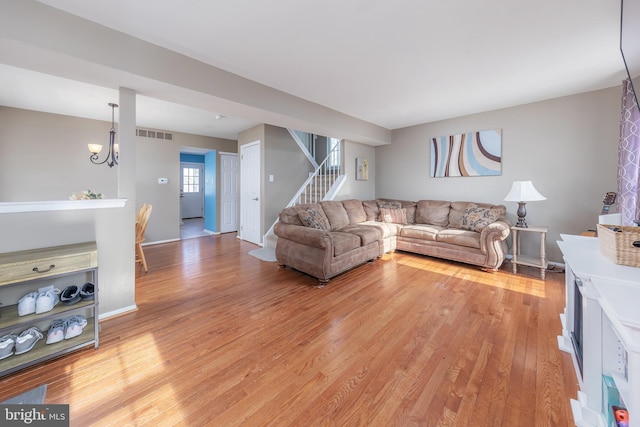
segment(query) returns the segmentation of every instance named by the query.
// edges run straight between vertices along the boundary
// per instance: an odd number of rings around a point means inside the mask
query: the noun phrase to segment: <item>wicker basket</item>
[[[640,227],[610,225],[598,224],[597,227],[600,252],[609,259],[617,264],[636,267],[640,267]]]

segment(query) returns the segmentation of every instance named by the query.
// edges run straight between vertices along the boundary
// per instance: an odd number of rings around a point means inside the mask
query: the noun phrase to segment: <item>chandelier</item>
[[[112,124],[110,132],[109,142],[109,146],[107,156],[103,161],[98,161],[98,156],[102,149],[102,144],[88,144],[89,151],[92,153],[90,157],[91,162],[95,164],[102,164],[107,163],[108,166],[111,167],[118,164],[118,154],[119,148],[117,143],[115,143],[115,136],[116,134],[114,126],[114,113],[115,109],[119,105],[112,103],[107,104],[112,108]]]

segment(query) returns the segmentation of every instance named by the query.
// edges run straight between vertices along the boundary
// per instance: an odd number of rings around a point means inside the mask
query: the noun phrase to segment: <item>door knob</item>
[[[254,201],[258,201],[258,200],[257,196],[256,198],[251,199]]]

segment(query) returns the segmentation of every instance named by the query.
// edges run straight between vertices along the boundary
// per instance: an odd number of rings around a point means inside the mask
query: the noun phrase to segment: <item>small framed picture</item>
[[[367,159],[360,158],[356,158],[356,180],[364,181],[368,180],[368,171],[369,167]]]

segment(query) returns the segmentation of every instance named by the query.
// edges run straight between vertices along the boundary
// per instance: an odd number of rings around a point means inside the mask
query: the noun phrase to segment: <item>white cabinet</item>
[[[564,332],[558,338],[559,348],[571,352],[580,386],[579,395],[571,403],[575,421],[578,426],[605,426],[605,413],[608,409],[603,402],[603,375],[611,375],[629,412],[630,427],[640,427],[640,268],[617,265],[600,254],[597,238],[564,235],[558,244],[563,253],[566,266],[566,305],[561,317]]]
[[[45,336],[30,350],[21,354],[15,354],[0,360],[0,377],[21,369],[87,346],[98,346],[98,268],[97,251],[95,242],[90,242],[33,250],[0,254],[0,338],[6,335],[17,334],[33,326],[37,327]],[[94,284],[94,298],[90,300],[82,300],[72,305],[65,305],[59,302],[52,310],[43,313],[18,316],[18,299],[31,292],[36,292],[41,288],[52,286],[62,291],[68,286],[74,285],[79,287],[88,282]],[[51,344],[46,344],[47,332],[53,321],[59,319],[66,319],[75,315],[82,315],[88,320],[80,335]]]

